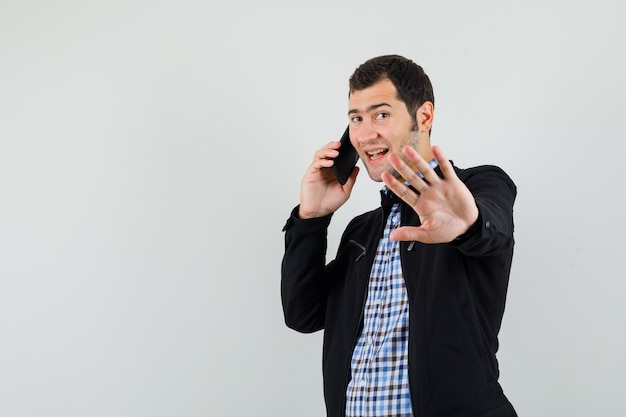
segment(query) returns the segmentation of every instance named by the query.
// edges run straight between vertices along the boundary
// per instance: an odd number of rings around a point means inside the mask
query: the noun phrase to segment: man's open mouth
[[[378,150],[370,151],[366,152],[370,161],[375,161],[382,158],[388,151],[388,149],[376,149]]]

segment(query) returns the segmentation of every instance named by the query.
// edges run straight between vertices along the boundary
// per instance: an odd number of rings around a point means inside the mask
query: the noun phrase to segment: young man
[[[373,58],[357,68],[350,80],[349,115],[350,139],[372,180],[384,183],[381,207],[354,218],[344,231],[335,260],[325,265],[326,235],[332,214],[348,200],[359,171],[357,166],[344,186],[337,181],[331,168],[340,143],[330,142],[317,152],[302,181],[299,203],[285,226],[285,253],[282,266],[282,298],[286,325],[302,333],[325,329],[323,353],[324,391],[328,416],[512,417],[517,415],[498,384],[497,337],[503,314],[513,251],[513,205],[516,194],[515,183],[500,169],[491,165],[464,169],[454,167],[439,148],[429,144],[434,112],[432,85],[420,66],[407,59],[396,55]]]

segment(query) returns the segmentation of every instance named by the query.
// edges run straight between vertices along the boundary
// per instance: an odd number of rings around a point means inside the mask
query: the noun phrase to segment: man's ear
[[[419,130],[419,132],[423,132],[428,133],[431,129],[434,117],[434,107],[432,102],[426,101],[419,107],[416,113],[416,119]]]

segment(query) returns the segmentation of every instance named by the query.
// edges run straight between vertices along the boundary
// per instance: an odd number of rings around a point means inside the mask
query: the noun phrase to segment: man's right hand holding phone
[[[316,152],[313,161],[307,170],[301,184],[300,196],[299,217],[305,219],[325,216],[334,212],[346,202],[350,196],[360,168],[356,167],[345,184],[341,185],[333,172],[332,167],[334,163],[333,159],[338,156],[339,141],[334,141],[327,144]]]

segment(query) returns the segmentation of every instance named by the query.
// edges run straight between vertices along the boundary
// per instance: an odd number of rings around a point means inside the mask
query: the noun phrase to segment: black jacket
[[[409,380],[414,417],[507,417],[516,415],[498,383],[497,338],[503,314],[513,251],[513,205],[517,188],[505,172],[495,166],[482,166],[463,170],[455,168],[458,176],[472,192],[479,210],[478,223],[464,235],[450,243],[429,245],[416,242],[400,242],[402,268],[409,299]],[[384,227],[387,211],[381,207],[353,219],[343,234],[335,260],[325,265],[327,227],[332,215],[315,219],[297,219],[297,207],[285,226],[285,253],[282,265],[282,298],[285,321],[289,327],[301,332],[313,332],[324,328],[323,363],[324,391],[328,417],[344,416],[346,389],[349,381],[351,356],[362,327],[362,317],[368,283],[377,245]],[[403,205],[401,211],[401,225],[419,225],[419,217],[410,207]]]

